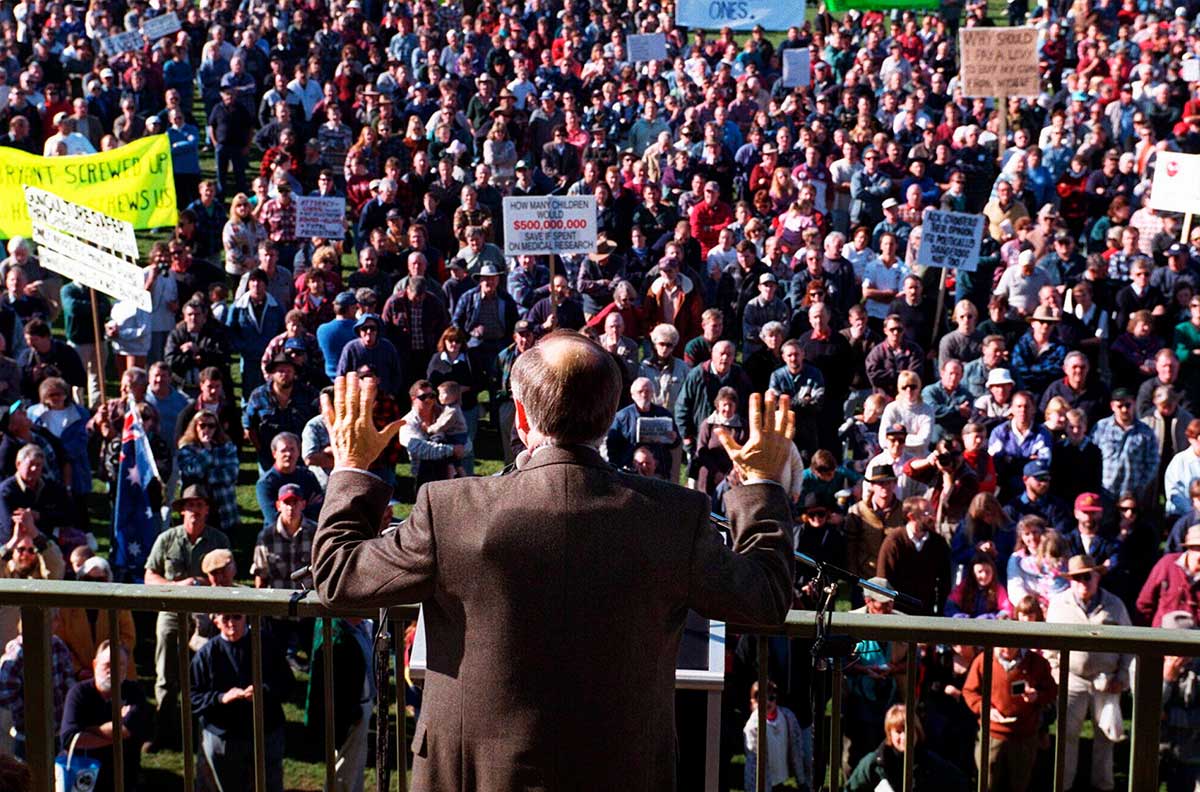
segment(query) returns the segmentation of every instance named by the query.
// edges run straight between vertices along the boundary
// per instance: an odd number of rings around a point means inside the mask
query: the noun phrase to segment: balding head
[[[521,426],[522,431],[533,430],[559,444],[594,444],[607,433],[617,408],[621,389],[621,375],[614,358],[598,344],[572,331],[555,331],[544,338],[534,347],[518,357],[512,368],[511,377],[514,399],[524,411],[527,426]]]

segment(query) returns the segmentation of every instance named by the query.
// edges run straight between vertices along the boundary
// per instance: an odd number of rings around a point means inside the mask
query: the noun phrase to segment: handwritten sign
[[[110,249],[134,258],[138,257],[138,247],[132,223],[111,217],[99,211],[78,204],[41,189],[26,185],[24,189],[28,213],[33,222],[63,230],[81,239],[85,239],[96,245]]]
[[[782,83],[785,88],[807,87],[810,83],[810,51],[805,48],[789,48],[782,52],[783,62]]]
[[[1158,152],[1155,158],[1150,204],[1156,211],[1163,211],[1187,213],[1200,213],[1200,155],[1165,151]]]
[[[143,39],[140,31],[126,31],[113,36],[106,37],[102,41],[102,48],[107,56],[114,57],[132,51],[140,49],[143,45]]]
[[[916,264],[940,268],[954,268],[972,273],[977,267],[985,219],[983,215],[934,210],[929,210],[924,217],[921,240]]]
[[[770,2],[766,0],[677,0],[675,17],[676,25],[714,30],[728,27],[734,30],[749,30],[760,24],[766,31],[783,31],[805,20],[806,8],[804,2]]]
[[[627,37],[626,42],[627,55],[629,60],[634,63],[665,60],[667,56],[665,35],[661,32],[641,35],[631,35]]]
[[[961,75],[964,95],[970,97],[1037,96],[1041,91],[1037,49],[1038,34],[1036,29],[1031,27],[1003,28],[978,28],[960,29]]]
[[[504,255],[579,254],[593,253],[596,249],[597,219],[596,200],[593,196],[543,196],[539,197],[507,197],[503,199],[504,233]]]
[[[295,237],[303,239],[318,238],[336,240],[342,239],[345,233],[345,199],[340,197],[303,196],[295,199],[297,205]]]
[[[175,11],[146,19],[142,24],[142,32],[146,38],[152,41],[179,31],[181,27],[180,21]]]

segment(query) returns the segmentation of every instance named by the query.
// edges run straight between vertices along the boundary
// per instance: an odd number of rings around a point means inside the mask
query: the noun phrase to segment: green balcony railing
[[[250,617],[255,683],[261,678],[261,624],[263,617],[373,616],[377,613],[333,611],[323,606],[312,593],[300,600],[293,592],[234,588],[206,588],[41,581],[0,580],[0,607],[20,607],[24,639],[26,756],[38,791],[54,789],[53,765],[55,746],[50,670],[50,609],[75,607],[109,610],[113,644],[118,644],[116,611],[177,612],[185,625],[191,613],[236,612]],[[997,646],[1048,649],[1064,653],[1059,665],[1066,667],[1072,651],[1120,652],[1135,655],[1129,789],[1144,792],[1158,789],[1159,736],[1162,711],[1162,660],[1165,655],[1200,657],[1200,631],[1175,631],[1135,627],[1096,627],[1073,625],[838,613],[832,619],[833,630],[856,638],[905,643],[912,658],[918,657],[918,644],[978,645],[988,651]],[[815,613],[792,611],[785,625],[768,629],[730,626],[729,633],[758,634],[759,718],[766,718],[767,636],[784,634],[801,639],[815,636]],[[681,672],[677,686],[710,691],[706,790],[716,792],[715,734],[720,713],[718,684]],[[841,670],[834,663],[829,748],[829,789],[841,787]],[[186,639],[179,648],[184,754],[184,790],[193,790],[192,718],[188,701],[189,659]],[[331,652],[325,652],[326,782],[332,787],[334,762]],[[256,789],[265,789],[265,750],[261,699],[254,698]],[[406,789],[405,707],[399,705],[396,737],[401,766],[396,774],[401,790]],[[904,686],[907,718],[916,718],[917,662],[908,663]],[[757,790],[765,790],[766,728],[760,719]],[[120,731],[114,732],[114,788],[124,788]],[[1055,748],[1055,792],[1063,790],[1064,758],[1061,740]],[[989,701],[984,697],[980,736],[984,757],[989,739]],[[390,611],[392,620],[416,619],[418,607],[401,604]],[[395,668],[398,690],[403,689],[404,657],[402,642],[398,641]],[[1060,685],[1057,705],[1060,724],[1066,708],[1067,685]],[[119,686],[113,686],[113,717],[118,720],[121,707]],[[903,792],[912,791],[912,769],[906,757]],[[990,690],[991,663],[984,663],[983,689]],[[988,789],[986,761],[980,771],[979,790]],[[114,666],[114,679],[125,673]]]

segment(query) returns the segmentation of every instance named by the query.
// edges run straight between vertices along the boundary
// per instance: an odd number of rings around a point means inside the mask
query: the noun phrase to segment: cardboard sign
[[[93,209],[72,202],[47,191],[31,186],[24,186],[27,211],[33,223],[62,230],[78,238],[88,240],[96,245],[136,258],[139,254],[132,223],[111,217]]]
[[[634,63],[665,60],[667,58],[666,39],[662,32],[642,35],[629,35],[626,40],[626,47],[628,60]]]
[[[960,70],[964,97],[980,97],[1037,96],[1041,91],[1037,49],[1038,33],[1034,27],[1000,28],[979,28],[960,28]]]
[[[783,61],[782,84],[785,88],[807,87],[810,83],[810,51],[806,48],[788,48],[782,52]]]
[[[115,57],[124,53],[140,49],[144,45],[141,31],[127,31],[116,35],[107,37],[102,40],[103,51],[110,57]]]
[[[674,441],[674,421],[669,417],[639,417],[636,422],[635,440],[636,444],[668,444]]]
[[[786,31],[790,26],[803,23],[806,15],[805,2],[771,2],[767,0],[679,0],[676,4],[675,19],[677,25],[689,27],[716,30],[726,27],[736,30],[749,30],[760,24],[766,31]]]
[[[504,255],[587,254],[596,250],[597,221],[596,201],[594,196],[533,196],[529,197],[507,197],[503,199],[504,233]]]
[[[45,267],[64,276],[119,300],[127,300],[146,312],[152,310],[151,293],[145,289],[145,272],[134,264],[107,253],[84,242],[35,221],[33,225],[33,239],[39,246],[39,261]]]
[[[331,240],[340,240],[344,237],[346,228],[345,223],[346,210],[344,198],[338,197],[305,196],[295,198],[297,206],[296,217],[296,238],[307,239],[315,237]]]
[[[1182,61],[1181,74],[1183,80],[1190,83],[1200,81],[1200,59],[1193,58]]]
[[[1200,155],[1166,151],[1160,151],[1156,154],[1150,204],[1155,210],[1185,213],[1200,213]]]
[[[170,12],[165,14],[147,19],[142,23],[142,32],[145,37],[152,41],[179,31],[182,27],[176,12]]]
[[[978,262],[985,220],[984,215],[934,210],[928,210],[924,216],[921,240],[916,264],[940,268],[954,268],[969,272],[975,271]]]

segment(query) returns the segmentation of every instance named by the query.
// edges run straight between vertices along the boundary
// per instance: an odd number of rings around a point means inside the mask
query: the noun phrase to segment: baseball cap
[[[778,282],[777,278],[770,271],[765,273],[761,274],[758,280],[758,284],[767,284],[765,283],[777,284]]]
[[[1050,468],[1048,463],[1042,460],[1034,460],[1025,464],[1023,471],[1023,476],[1037,478],[1041,479],[1050,477]]]
[[[221,548],[209,551],[203,558],[201,565],[202,573],[209,574],[224,568],[235,561],[231,550]]]
[[[1103,511],[1101,500],[1098,494],[1091,492],[1085,492],[1080,494],[1075,498],[1074,505],[1074,511],[1090,513],[1099,513]]]
[[[353,291],[343,291],[336,296],[334,301],[336,306],[347,307],[357,304],[357,300]]]
[[[1183,245],[1177,242],[1169,247],[1166,252],[1167,256],[1186,255],[1187,253],[1187,248]]]
[[[297,351],[306,352],[307,350],[303,341],[299,338],[289,338],[284,342],[283,349],[285,351]]]
[[[895,423],[888,427],[884,434],[887,436],[907,436],[908,431],[904,425],[900,423]]]
[[[287,501],[292,500],[305,499],[304,494],[299,484],[289,483],[280,488],[276,497],[277,501]]]
[[[354,330],[357,331],[367,325],[372,323],[378,328],[382,329],[382,322],[380,317],[373,313],[363,313],[354,324]]]
[[[529,321],[522,319],[515,322],[514,331],[517,333],[532,333],[532,326]]]

